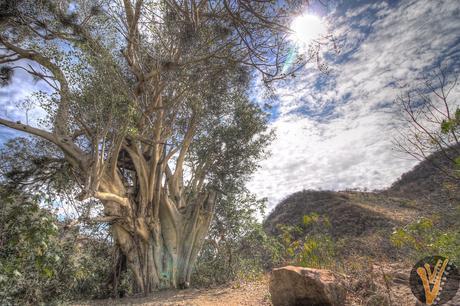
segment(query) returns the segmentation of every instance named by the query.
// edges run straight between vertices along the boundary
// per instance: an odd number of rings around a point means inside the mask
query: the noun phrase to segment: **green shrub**
[[[321,268],[330,267],[335,264],[336,245],[330,233],[331,224],[327,217],[319,215],[315,213],[303,216],[302,221],[302,225],[290,226],[281,224],[277,226],[280,231],[279,239],[282,246],[282,251],[284,263],[307,267]],[[307,231],[308,235],[304,237],[300,236]]]
[[[104,241],[82,235],[77,228],[67,227],[50,211],[40,206],[36,197],[29,197],[18,191],[0,187],[0,305],[15,305],[58,304],[66,300],[107,296],[106,284],[111,265],[111,245]]]
[[[47,211],[40,209],[35,199],[21,199],[20,204],[14,194],[7,196],[3,192],[0,214],[0,242],[0,300],[2,304],[16,304],[20,299],[26,303],[48,300],[49,290],[40,290],[48,287],[57,273],[56,267],[61,258],[56,239],[58,234],[58,228],[52,215]]]
[[[390,238],[391,243],[396,247],[400,249],[403,249],[416,259],[426,256],[435,255],[439,255],[447,257],[457,261],[460,259],[460,232],[457,230],[447,229],[449,230],[442,230],[436,226],[436,218],[431,219],[423,217],[416,221],[411,223],[410,223],[403,227],[395,229]]]

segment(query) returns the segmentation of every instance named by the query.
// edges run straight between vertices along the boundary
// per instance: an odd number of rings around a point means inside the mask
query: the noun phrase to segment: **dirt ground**
[[[205,306],[224,305],[272,305],[268,288],[269,280],[269,275],[259,281],[244,283],[234,283],[229,285],[206,289],[194,289],[161,291],[148,297],[133,297],[114,300],[115,299],[96,300],[74,303],[73,306],[82,306],[123,305],[201,305]],[[415,305],[415,299],[408,286],[400,282],[398,283],[391,283],[391,288],[392,304],[400,306]],[[367,301],[360,296],[349,291],[345,305],[349,306],[354,305],[366,305]],[[402,280],[403,283],[407,280]]]
[[[114,300],[115,299],[96,300],[74,303],[73,306],[133,305],[167,305],[182,306],[186,305],[203,306],[221,306],[243,305],[247,306],[251,305],[272,305],[268,288],[269,279],[268,275],[263,279],[258,281],[246,283],[234,283],[229,285],[206,289],[167,290],[158,292],[151,296],[145,297],[133,297]],[[408,270],[396,272],[390,267],[386,267],[384,272],[393,275],[393,280],[389,284],[390,288],[391,306],[412,306],[421,304],[416,304],[416,300],[408,285]],[[372,302],[370,298],[363,297],[349,291],[346,299],[345,306],[365,305],[369,306],[383,306],[379,303]],[[455,298],[444,305],[447,306],[460,306],[460,289]]]
[[[272,305],[269,290],[269,273],[259,280],[250,282],[236,282],[211,288],[193,288],[182,290],[167,290],[158,292],[146,297],[132,297],[126,298],[83,301],[74,302],[70,305],[77,306],[130,305],[173,305],[182,306],[186,305],[205,306],[259,305],[266,306]],[[357,275],[351,276],[343,275],[343,283],[347,291],[347,297],[344,306],[416,306],[416,299],[409,286],[410,265],[401,262],[391,263],[384,263],[372,264],[371,273],[367,270]],[[449,306],[460,306],[460,289],[451,301],[442,305]],[[382,302],[382,298],[388,302]]]
[[[79,302],[72,305],[76,306],[84,306],[95,305],[99,306],[106,305],[176,305],[180,306],[187,305],[201,305],[205,306],[218,305],[271,305],[268,289],[268,277],[259,281],[241,284],[239,283],[218,287],[206,289],[197,289],[173,290],[161,291],[151,296],[134,298],[125,298],[117,300],[96,300],[84,302]]]

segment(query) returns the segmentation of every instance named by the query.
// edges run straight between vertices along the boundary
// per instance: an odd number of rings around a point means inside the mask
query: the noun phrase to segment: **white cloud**
[[[261,168],[247,186],[260,197],[269,197],[270,208],[287,195],[303,189],[341,189],[359,187],[378,189],[387,187],[403,173],[409,170],[416,162],[394,152],[392,142],[397,129],[401,128],[398,114],[394,113],[393,100],[399,92],[394,82],[410,83],[447,56],[460,56],[458,33],[460,33],[460,7],[457,1],[440,1],[418,0],[414,1],[404,1],[393,7],[383,2],[332,14],[329,19],[342,49],[342,54],[334,58],[329,76],[321,76],[318,72],[309,70],[295,80],[279,87],[279,117],[272,124],[277,130],[277,138],[271,146],[272,156],[261,163]],[[320,79],[322,86],[316,85]]]

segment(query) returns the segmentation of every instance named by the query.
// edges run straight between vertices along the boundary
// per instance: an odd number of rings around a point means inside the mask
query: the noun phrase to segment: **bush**
[[[107,242],[92,238],[81,234],[78,229],[66,227],[52,212],[40,206],[38,198],[25,195],[17,191],[0,187],[0,305],[33,305],[42,303],[51,304],[77,298],[106,296],[108,290],[104,290],[107,276],[111,265],[111,246]]]
[[[11,194],[7,196],[3,191],[0,215],[1,236],[0,255],[0,301],[5,304],[15,304],[20,301],[30,304],[40,301],[49,300],[50,290],[41,290],[48,289],[57,273],[56,267],[61,258],[61,252],[57,246],[58,228],[52,215],[38,206],[35,199],[16,198],[17,194]]]
[[[441,255],[456,261],[460,259],[460,232],[457,230],[443,230],[436,226],[437,218],[431,218],[422,217],[416,221],[408,224],[404,227],[398,228],[393,232],[390,238],[391,243],[397,248],[402,249],[416,259],[433,255]]]
[[[277,225],[280,232],[279,239],[281,243],[283,258],[285,263],[306,267],[321,268],[327,268],[333,266],[335,262],[336,246],[330,232],[331,225],[327,217],[314,213],[302,216],[302,226]],[[303,232],[309,233],[304,237],[300,237]]]

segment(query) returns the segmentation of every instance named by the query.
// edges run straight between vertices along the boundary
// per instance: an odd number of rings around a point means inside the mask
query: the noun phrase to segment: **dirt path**
[[[175,290],[162,291],[148,297],[130,298],[126,298],[118,300],[96,300],[84,302],[76,302],[73,306],[106,305],[195,305],[205,306],[224,305],[271,305],[268,289],[268,278],[263,280],[251,283],[227,285],[228,286],[208,289],[197,289]]]

